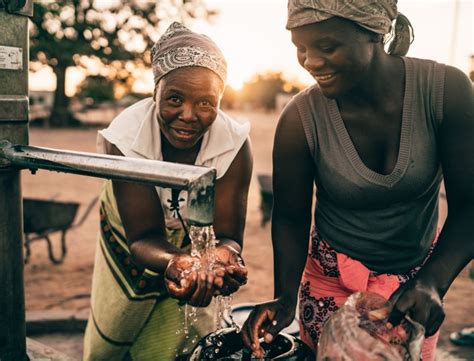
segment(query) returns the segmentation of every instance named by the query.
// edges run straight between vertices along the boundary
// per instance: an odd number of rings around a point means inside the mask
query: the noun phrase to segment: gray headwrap
[[[286,28],[290,30],[297,27],[323,21],[335,16],[344,18],[353,21],[362,27],[378,34],[385,35],[391,33],[389,39],[392,39],[388,50],[390,54],[397,55],[405,55],[413,39],[413,30],[408,19],[397,11],[397,0],[289,0],[288,5],[288,18]],[[391,23],[396,20],[394,27]]]
[[[173,22],[166,31],[154,45],[151,50],[152,64],[155,86],[164,75],[178,68],[197,66],[208,68],[217,74],[225,84],[226,83],[227,67],[226,61],[222,53],[215,43],[207,36],[193,32],[178,22]]]

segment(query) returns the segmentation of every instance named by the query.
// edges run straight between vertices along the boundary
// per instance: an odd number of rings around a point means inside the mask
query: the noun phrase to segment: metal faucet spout
[[[188,220],[190,225],[199,226],[207,226],[212,225],[214,217],[214,206],[215,188],[216,170],[212,168],[212,170],[195,181],[191,183],[188,189]]]
[[[213,223],[214,213],[214,200],[216,173],[214,168],[187,165],[154,160],[134,159],[117,156],[90,153],[59,150],[55,149],[12,144],[6,140],[0,140],[0,166],[15,166],[32,170],[44,169],[104,178],[117,179],[177,189],[183,189],[188,191],[188,217],[190,225],[201,226],[208,226]]]

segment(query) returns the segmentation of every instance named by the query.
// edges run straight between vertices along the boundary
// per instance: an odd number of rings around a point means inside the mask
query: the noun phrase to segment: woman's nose
[[[313,54],[309,53],[306,57],[304,63],[304,68],[311,72],[317,71],[324,67],[325,63],[325,59],[322,57],[313,53]]]
[[[184,103],[181,110],[179,117],[179,119],[183,120],[184,121],[194,121],[196,120],[196,116],[193,105],[191,104]]]

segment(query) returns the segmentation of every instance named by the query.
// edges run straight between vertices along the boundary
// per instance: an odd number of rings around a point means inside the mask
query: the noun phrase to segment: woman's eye
[[[173,97],[169,97],[168,100],[171,103],[177,105],[181,104],[182,102],[180,98],[175,96],[171,96]]]
[[[199,106],[206,107],[211,107],[213,106],[211,102],[207,100],[201,100],[199,104],[201,105]]]
[[[336,46],[322,46],[320,47],[321,51],[322,51],[326,53],[331,53],[335,51],[336,50]]]

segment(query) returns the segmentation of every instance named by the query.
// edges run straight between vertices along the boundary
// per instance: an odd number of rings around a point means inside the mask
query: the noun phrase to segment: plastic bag
[[[409,361],[419,360],[424,339],[424,327],[407,317],[396,328],[388,329],[386,325],[391,308],[391,304],[383,297],[377,294],[359,292],[350,296],[344,305],[330,317],[324,326],[318,344],[317,361],[323,361],[350,360],[354,361],[379,360]]]

